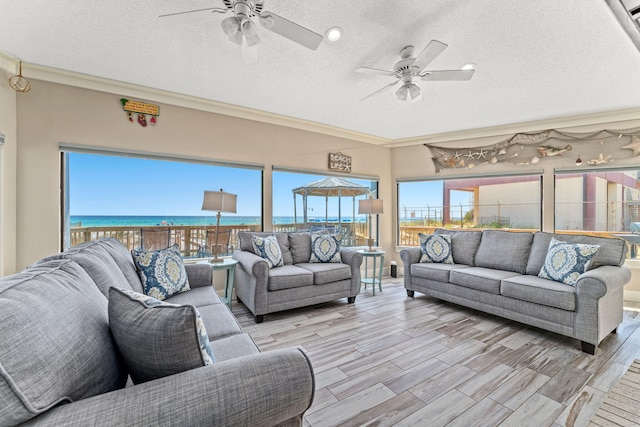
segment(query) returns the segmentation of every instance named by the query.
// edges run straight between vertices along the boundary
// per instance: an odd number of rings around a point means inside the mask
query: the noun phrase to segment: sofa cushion
[[[266,261],[269,268],[278,267],[284,265],[282,254],[281,250],[276,237],[272,235],[268,236],[253,236],[252,239],[255,253]]]
[[[475,266],[514,272],[524,274],[526,270],[533,234],[528,232],[514,232],[498,230],[483,230],[481,240],[475,258]]]
[[[541,278],[549,279],[569,285],[574,286],[577,282],[580,275],[587,271],[589,265],[593,257],[600,247],[599,245],[577,244],[560,241],[553,238],[550,243],[546,258],[538,276]]]
[[[149,296],[126,290],[111,288],[109,292],[109,304],[108,308],[110,328],[116,343],[129,369],[132,381],[137,384],[199,367],[213,364],[215,360],[203,321],[197,309],[189,305],[176,305],[164,302]]]
[[[133,290],[139,292],[143,291],[142,285],[131,255],[127,249],[118,241],[112,238],[100,239],[102,240],[89,241],[73,247],[60,254],[50,256],[39,261],[44,262],[55,259],[70,259],[80,264],[93,280],[105,297],[108,295],[108,289],[112,286]]]
[[[620,266],[624,264],[626,257],[626,243],[623,239],[591,236],[584,235],[558,234],[542,232],[537,232],[534,236],[528,261],[526,270],[526,274],[534,275],[538,275],[545,261],[546,255],[552,238],[571,243],[579,243],[595,245],[601,245],[589,266],[589,270],[604,265]]]
[[[447,234],[451,236],[452,250],[453,261],[457,264],[462,264],[474,267],[475,263],[474,259],[480,243],[482,235],[482,231],[459,231],[444,229],[436,229],[434,234]]]
[[[214,304],[212,305],[199,306],[197,308],[201,316],[210,341],[213,342],[216,340],[232,335],[242,333],[242,330],[237,320],[233,315],[226,304]],[[217,354],[214,352],[216,355],[216,360],[218,360]]]
[[[109,329],[107,306],[108,302],[82,266],[70,260],[53,260],[40,263],[22,272],[0,279],[0,392],[0,425],[13,425],[26,421],[58,404],[79,400],[122,388],[126,382],[126,369],[120,358]]]
[[[156,251],[143,251],[133,250],[132,255],[140,276],[143,288],[145,294],[157,299],[162,300],[174,294],[190,290],[190,287],[178,245],[176,244],[167,248]]]
[[[341,263],[340,244],[341,239],[339,235],[333,234],[321,234],[313,233],[311,236],[311,252],[309,262],[312,263]]]
[[[427,263],[416,263],[411,265],[410,269],[412,277],[416,277],[443,282],[450,282],[450,271],[462,268],[468,268],[468,266],[460,264]]]
[[[518,274],[513,272],[480,267],[467,267],[469,268],[455,269],[450,271],[450,283],[477,290],[499,295],[501,281],[511,277],[518,276]]]
[[[310,259],[311,255],[311,234],[307,232],[298,232],[294,233],[289,233],[289,241],[292,258],[294,264],[304,263],[308,263]]]
[[[283,232],[255,232],[241,231],[237,234],[240,249],[246,251],[257,254],[251,237],[256,236],[264,237],[269,236],[275,236],[278,242],[282,255],[284,265],[289,265],[294,263],[292,257],[289,246],[289,233]]]
[[[269,275],[267,289],[272,291],[313,285],[314,276],[312,272],[306,269],[293,265],[285,265],[280,267],[274,268],[269,270]]]
[[[421,252],[420,263],[438,263],[453,264],[451,236],[446,234],[439,234],[441,235],[419,233],[420,244]]]
[[[218,304],[222,303],[212,285],[205,287],[192,288],[191,291],[175,294],[165,299],[164,301],[174,304],[181,305],[186,305],[184,304],[192,305],[198,308],[202,306]]]
[[[571,311],[575,311],[576,305],[576,296],[575,287],[529,275],[522,275],[502,280],[501,284],[500,293],[504,296],[547,306]]]
[[[340,263],[302,263],[297,265],[297,267],[303,268],[312,272],[314,276],[313,285],[320,285],[345,280],[351,279],[351,269],[349,265]]]
[[[216,356],[216,362],[221,362],[227,360],[254,354],[260,353],[259,349],[249,334],[243,333],[234,335],[213,341],[211,343],[214,353]]]

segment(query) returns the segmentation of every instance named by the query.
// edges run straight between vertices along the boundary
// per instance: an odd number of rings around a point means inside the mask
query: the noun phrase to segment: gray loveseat
[[[340,248],[342,263],[310,263],[311,249],[311,234],[306,232],[289,233],[283,232],[238,232],[239,248],[232,257],[238,261],[236,272],[236,293],[238,300],[245,304],[254,315],[257,323],[263,322],[264,314],[322,303],[346,297],[349,303],[353,303],[360,289],[360,268],[363,258],[361,254],[348,248]],[[275,234],[283,257],[284,266],[270,268],[265,260],[255,253],[252,240],[255,235],[263,237]]]
[[[115,239],[105,239],[84,244],[39,262],[22,272],[0,279],[0,425],[7,426],[25,422],[30,425],[98,425],[131,426],[186,425],[301,426],[303,414],[312,402],[314,391],[313,370],[305,354],[297,348],[261,353],[249,335],[244,333],[226,305],[222,304],[211,286],[211,271],[208,265],[186,265],[191,290],[171,297],[166,302],[196,305],[205,324],[216,360],[213,365],[197,368],[135,385],[127,384],[127,367],[115,344],[109,327],[107,294],[111,286],[143,292],[131,254]]]
[[[453,264],[431,263],[420,263],[421,247],[401,250],[401,257],[404,264],[404,283],[408,296],[413,297],[416,291],[441,299],[581,340],[583,351],[593,355],[598,344],[622,322],[623,310],[623,287],[631,278],[629,269],[623,266],[627,247],[623,240],[579,235],[567,235],[539,232],[533,233],[492,230],[476,231],[454,231],[439,228],[435,234],[450,234]],[[591,262],[590,269],[581,275],[575,286],[537,277],[545,261],[549,245],[553,236],[558,240],[574,243],[596,244],[601,245]]]

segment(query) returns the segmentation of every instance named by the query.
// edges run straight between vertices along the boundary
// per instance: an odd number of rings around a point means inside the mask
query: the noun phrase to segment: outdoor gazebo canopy
[[[353,197],[353,208],[352,221],[355,222],[355,196],[369,195],[371,191],[368,187],[340,177],[328,177],[323,179],[310,183],[292,190],[294,199],[294,222],[297,222],[297,214],[296,195],[303,195],[304,224],[308,223],[307,212],[307,196],[316,196],[325,197],[325,204],[326,208],[325,215],[325,222],[328,222],[328,197],[338,197],[339,204],[338,215],[338,223],[342,223],[341,206],[341,197]]]

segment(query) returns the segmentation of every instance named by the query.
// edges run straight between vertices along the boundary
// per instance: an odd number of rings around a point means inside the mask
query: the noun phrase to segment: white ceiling
[[[265,8],[323,35],[330,26],[341,26],[345,33],[338,43],[324,42],[313,52],[259,26],[259,64],[245,66],[238,46],[229,42],[219,26],[225,15],[213,15],[208,23],[178,27],[159,19],[158,15],[202,8],[223,7],[222,0],[113,0],[100,2],[75,0],[3,0],[0,9],[0,51],[31,64],[41,65],[208,99],[395,141],[463,130],[636,108],[640,107],[640,54],[611,12],[605,0],[545,0],[523,1],[491,0],[351,0],[265,0]],[[364,75],[353,72],[359,65],[391,70],[401,48],[412,43],[418,52],[433,38],[450,45],[427,69],[452,69],[473,61],[477,70],[471,82],[419,82],[425,99],[416,103],[397,101],[392,90],[361,102],[360,99],[394,80],[388,77]]]

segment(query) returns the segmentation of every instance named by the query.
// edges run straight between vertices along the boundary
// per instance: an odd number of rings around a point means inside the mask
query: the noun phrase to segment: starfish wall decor
[[[603,130],[590,133],[575,133],[563,132],[553,129],[532,133],[518,133],[507,139],[490,145],[471,147],[458,147],[452,148],[429,144],[424,144],[431,152],[436,171],[453,168],[469,169],[479,166],[499,163],[517,165],[525,165],[536,164],[545,158],[562,158],[577,166],[584,164],[581,157],[587,157],[586,164],[592,166],[604,165],[612,161],[634,157],[640,154],[640,127],[631,129],[615,130]],[[570,152],[577,152],[582,154],[571,155]]]

